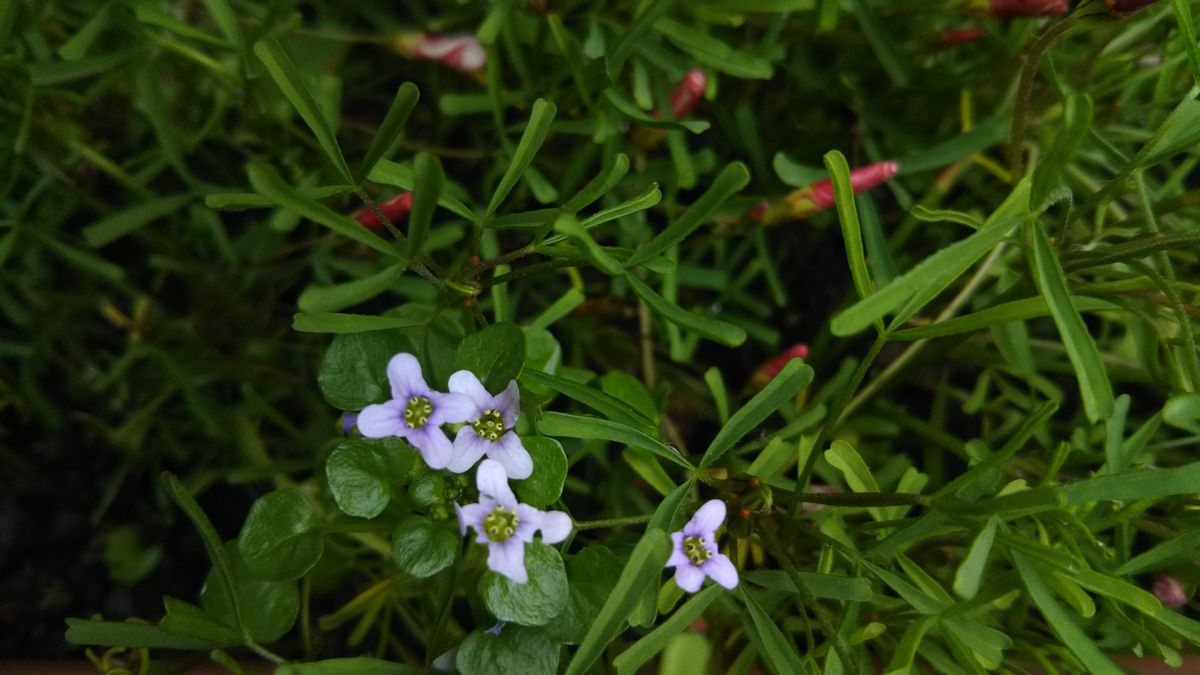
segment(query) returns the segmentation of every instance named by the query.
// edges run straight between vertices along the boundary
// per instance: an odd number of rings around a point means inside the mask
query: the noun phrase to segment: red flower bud
[[[751,213],[751,219],[761,213],[760,220],[767,224],[800,219],[834,206],[835,201],[832,181],[827,179],[796,190],[790,193],[781,201],[769,207],[764,212],[757,206]],[[850,175],[850,180],[853,191],[857,194],[875,187],[894,176],[898,170],[897,162],[886,161],[853,170]]]
[[[1156,575],[1152,583],[1152,588],[1155,595],[1164,605],[1171,607],[1180,607],[1186,605],[1189,599],[1185,588],[1181,581],[1172,575],[1161,573]]]
[[[412,193],[404,192],[384,202],[377,205],[390,222],[395,222],[405,217],[411,209]],[[375,211],[371,209],[364,209],[355,213],[353,217],[368,229],[373,230],[378,230],[382,227],[382,223]]]
[[[707,78],[705,72],[701,69],[691,69],[684,78],[671,92],[669,96],[669,103],[673,116],[677,119],[683,118],[695,109],[707,87]]]
[[[473,73],[482,70],[486,63],[486,53],[476,36],[471,34],[448,36],[409,33],[396,36],[392,41],[393,48],[409,58],[436,61],[461,72]]]
[[[764,387],[794,358],[807,359],[809,352],[809,347],[803,343],[798,343],[765,363],[751,376],[751,385],[758,390]]]
[[[1145,7],[1155,3],[1158,0],[1105,0],[1111,14],[1118,18],[1123,18]]]
[[[951,29],[943,30],[938,37],[938,45],[944,48],[947,48],[975,41],[983,37],[986,33],[984,29],[976,27],[971,28]]]
[[[989,9],[992,15],[998,18],[1037,17],[1044,16],[1058,16],[1068,12],[1070,8],[1066,0],[989,0]]]

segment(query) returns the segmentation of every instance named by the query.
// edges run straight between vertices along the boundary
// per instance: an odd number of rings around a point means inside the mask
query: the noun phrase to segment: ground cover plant
[[[1194,590],[1200,579],[1200,358],[1196,346],[1200,236],[1200,45],[1191,1],[892,3],[869,0],[538,1],[369,3],[116,0],[0,3],[0,406],[1,410],[0,605],[5,656],[88,656],[102,672],[177,672],[207,660],[239,673],[244,659],[266,660],[283,673],[606,673],[1117,672],[1134,657],[1181,665],[1200,645]]]

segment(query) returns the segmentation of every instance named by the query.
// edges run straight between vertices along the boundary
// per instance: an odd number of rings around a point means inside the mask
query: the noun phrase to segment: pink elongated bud
[[[469,73],[479,72],[486,64],[486,53],[475,34],[444,36],[425,33],[408,33],[399,35],[392,39],[392,47],[405,56],[415,59],[435,61],[459,71]]]
[[[1154,594],[1164,605],[1172,607],[1180,607],[1186,605],[1189,599],[1185,588],[1182,582],[1171,574],[1161,573],[1156,575],[1152,583],[1152,589]]]
[[[985,36],[986,32],[983,28],[976,27],[969,28],[949,29],[941,31],[938,36],[938,44],[943,48],[948,48],[975,41]]]
[[[759,389],[766,386],[794,357],[805,361],[809,354],[809,346],[804,343],[798,343],[772,358],[759,367],[752,377],[751,385]]]
[[[411,192],[403,192],[384,202],[378,204],[379,209],[392,223],[404,218],[411,209],[412,197]],[[366,228],[375,231],[382,228],[382,223],[376,212],[371,209],[363,209],[356,212],[353,217]]]
[[[785,196],[783,200],[770,205],[764,210],[760,204],[755,206],[749,214],[750,218],[768,224],[801,219],[834,206],[835,202],[832,180],[826,179],[798,189]],[[895,161],[885,161],[852,170],[850,176],[851,185],[855,194],[869,190],[888,180],[898,172],[899,166]]]
[[[669,105],[675,119],[681,119],[693,111],[701,99],[707,87],[707,77],[703,69],[691,69],[683,79],[671,92],[669,96]]]
[[[1057,16],[1067,13],[1070,8],[1067,0],[989,0],[989,11],[996,18],[1007,18]]]

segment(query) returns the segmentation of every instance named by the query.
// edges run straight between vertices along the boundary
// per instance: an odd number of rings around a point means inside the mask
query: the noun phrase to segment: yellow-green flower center
[[[410,398],[406,404],[403,415],[406,424],[409,428],[416,429],[424,427],[427,423],[433,410],[432,402],[427,398],[420,396],[415,396]]]
[[[492,541],[501,542],[508,540],[514,534],[519,522],[516,511],[511,509],[506,509],[502,506],[496,506],[492,513],[485,517],[483,523],[485,535]]]
[[[684,537],[683,542],[683,550],[688,559],[695,565],[699,565],[710,558],[712,554],[705,546],[705,541],[703,537]]]
[[[473,423],[472,427],[478,436],[488,441],[495,442],[505,433],[504,423],[500,411],[493,409],[489,409],[484,411],[478,420]]]

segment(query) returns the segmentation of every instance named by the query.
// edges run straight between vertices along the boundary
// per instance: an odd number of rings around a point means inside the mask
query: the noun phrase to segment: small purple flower
[[[470,399],[460,394],[436,392],[426,384],[418,361],[412,354],[400,353],[391,358],[387,368],[387,374],[393,398],[387,402],[367,406],[358,414],[357,425],[364,438],[402,437],[418,449],[427,465],[434,469],[445,468],[452,455],[452,445],[440,425],[464,422],[470,417],[473,407]]]
[[[720,500],[713,499],[705,503],[684,526],[682,531],[673,533],[674,550],[665,567],[676,567],[675,582],[684,591],[694,593],[700,589],[706,575],[728,590],[738,585],[738,573],[728,557],[718,552],[715,533],[726,518],[726,505]]]
[[[350,431],[356,425],[358,414],[350,412],[345,412],[342,417],[343,429],[343,434],[346,438],[350,435]]]
[[[510,381],[507,387],[498,396],[492,396],[472,372],[464,370],[454,373],[449,380],[449,391],[467,396],[474,406],[468,420],[469,424],[458,431],[453,444],[454,454],[446,468],[458,474],[467,471],[484,455],[499,462],[504,468],[507,476],[513,479],[525,479],[531,475],[533,468],[532,459],[519,438],[512,430],[519,416],[519,390],[516,381]]]
[[[528,505],[519,503],[509,486],[504,468],[498,461],[486,459],[479,466],[476,476],[481,501],[463,506],[455,505],[462,534],[466,534],[469,525],[477,531],[476,542],[489,545],[487,564],[490,569],[518,583],[527,583],[528,577],[524,561],[524,545],[532,542],[535,532],[540,529],[543,543],[552,544],[564,540],[571,532],[573,525],[569,515],[556,511],[541,511]]]
[[[1160,573],[1153,578],[1152,588],[1155,595],[1165,606],[1174,607],[1181,607],[1187,604],[1189,599],[1184,584],[1177,578],[1167,573]]]

